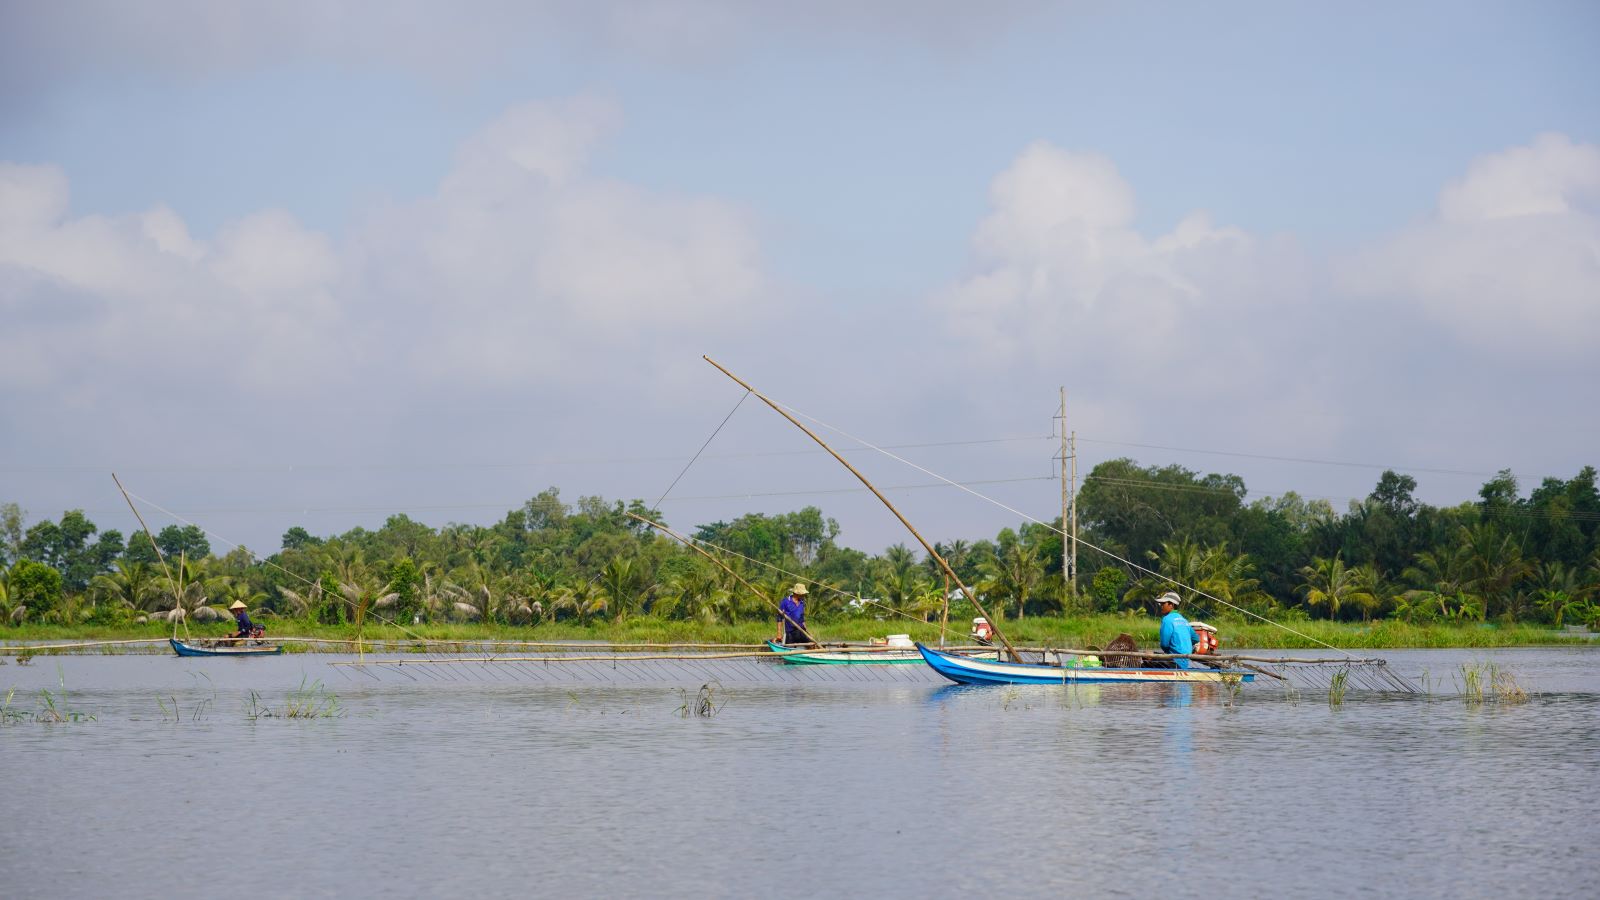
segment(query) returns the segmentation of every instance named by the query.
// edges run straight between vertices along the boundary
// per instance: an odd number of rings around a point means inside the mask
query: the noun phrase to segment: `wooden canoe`
[[[1247,670],[1214,669],[1203,667],[1174,669],[1083,667],[1011,662],[982,659],[941,651],[918,644],[917,649],[927,664],[944,677],[961,684],[1013,684],[1128,683],[1177,683],[1181,684],[1247,682],[1254,681],[1254,673]]]
[[[207,641],[202,644],[189,644],[172,637],[169,641],[177,655],[181,657],[238,656],[252,656],[277,655],[282,653],[282,648],[276,645],[256,643],[236,642],[226,639]]]
[[[769,640],[766,645],[772,652],[784,654],[781,658],[784,663],[798,665],[852,665],[919,664],[923,662],[922,657],[914,647],[893,647],[882,645],[857,645],[831,648],[824,647],[813,650],[805,647],[791,647]],[[807,650],[801,654],[795,650]]]

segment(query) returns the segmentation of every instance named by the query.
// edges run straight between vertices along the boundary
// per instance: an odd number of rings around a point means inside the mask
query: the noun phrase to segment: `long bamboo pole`
[[[1022,658],[983,607],[974,592],[965,585],[944,559],[920,533],[880,491],[859,471],[816,434],[778,405],[708,356],[703,354],[704,359],[732,380],[756,396],[803,432],[844,466],[883,503],[919,542],[949,578],[954,581],[979,612],[990,621],[991,626],[1007,651],[1016,662],[1023,662]]]
[[[804,625],[789,618],[779,605],[773,603],[770,598],[743,578],[729,566],[687,538],[675,532],[666,526],[631,512],[624,512],[627,516],[655,528],[672,537],[691,549],[701,554],[730,574],[754,594],[776,610],[782,619],[789,621],[796,625],[809,642],[821,646],[819,642]]]
[[[153,535],[116,474],[113,471],[112,476],[114,481],[142,528],[159,560],[172,588],[175,607],[181,604],[179,597],[180,589],[167,563],[166,558],[157,544]],[[187,615],[180,619],[183,625],[186,641],[190,636],[187,627]],[[172,637],[176,638],[177,628],[175,624]]]

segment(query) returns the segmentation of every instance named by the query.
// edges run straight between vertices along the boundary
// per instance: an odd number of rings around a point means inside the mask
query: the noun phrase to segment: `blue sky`
[[[575,4],[159,3],[5,4],[0,70],[0,212],[15,220],[1,264],[0,495],[50,517],[69,507],[107,508],[108,467],[145,467],[160,498],[266,550],[289,524],[326,532],[382,520],[378,513],[309,510],[413,509],[423,521],[486,520],[544,487],[652,499],[738,398],[697,357],[707,351],[799,407],[884,443],[1048,433],[1057,384],[1071,389],[1088,464],[1112,454],[1241,473],[1257,494],[1288,489],[1343,500],[1369,491],[1377,471],[1128,447],[1119,442],[1477,472],[1513,467],[1526,483],[1591,464],[1600,429],[1573,410],[1596,377],[1598,13],[1592,4],[1102,4],[816,3],[804,12],[707,0]],[[802,493],[840,485],[828,467],[754,456],[691,474],[696,496],[776,493],[783,497],[667,506],[680,524],[816,502],[845,526],[846,540],[874,549],[901,537],[859,497]],[[1034,441],[924,451],[953,477],[994,480],[1048,474],[1050,445]],[[928,490],[915,500],[937,534],[984,537],[1016,516]],[[795,445],[747,406],[719,441],[761,452]],[[1434,503],[1471,498],[1481,477],[1418,475]],[[1054,514],[1050,484],[994,488],[1032,515]],[[633,459],[640,443],[670,462],[535,466],[538,459]],[[888,464],[887,480],[926,480]]]

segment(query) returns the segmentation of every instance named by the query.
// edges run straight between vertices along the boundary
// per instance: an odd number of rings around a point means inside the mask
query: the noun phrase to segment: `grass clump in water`
[[[1332,674],[1328,694],[1328,702],[1331,708],[1342,706],[1348,685],[1349,671],[1345,669]]]
[[[12,705],[16,692],[15,687],[7,693],[4,703],[0,705],[0,724],[8,725],[29,722],[49,724],[64,723],[85,723],[98,721],[96,715],[72,709],[69,705],[69,697],[65,684],[64,674],[58,668],[59,692],[53,692],[48,689],[40,689],[39,704],[34,710],[16,710]]]
[[[1481,704],[1488,700],[1510,703],[1527,702],[1529,694],[1512,671],[1492,662],[1462,664],[1460,671],[1463,697],[1470,704]]]
[[[716,681],[702,684],[694,699],[689,698],[686,691],[679,689],[684,702],[677,711],[680,716],[685,718],[692,717],[710,718],[720,711],[721,706],[716,703],[715,697],[716,689],[721,686]]]
[[[336,695],[326,690],[320,680],[307,684],[303,678],[299,688],[289,691],[283,707],[277,711],[261,702],[260,694],[252,689],[244,702],[244,713],[247,719],[253,722],[263,718],[318,719],[342,717],[343,713]]]

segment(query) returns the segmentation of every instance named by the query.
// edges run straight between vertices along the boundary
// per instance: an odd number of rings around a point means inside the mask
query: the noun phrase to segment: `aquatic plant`
[[[1518,680],[1511,671],[1490,663],[1490,688],[1497,700],[1504,702],[1518,703],[1525,702],[1529,699],[1529,694],[1520,684]]]
[[[98,721],[96,715],[71,709],[67,704],[67,696],[64,687],[59,695],[43,688],[40,693],[40,706],[34,710],[18,710],[11,706],[16,693],[15,687],[7,693],[4,703],[0,705],[0,725],[11,725],[27,722],[50,724],[63,723],[86,723]]]
[[[303,679],[300,687],[288,693],[283,717],[288,718],[330,718],[342,715],[336,695],[325,690],[320,680],[307,685]]]
[[[175,723],[180,723],[184,720],[179,702],[174,695],[170,695],[166,698],[157,697],[158,705],[161,711],[163,721],[171,720]],[[199,722],[212,702],[212,698],[203,698],[191,708],[189,722]]]
[[[1328,702],[1331,708],[1342,706],[1347,689],[1347,683],[1349,675],[1349,670],[1340,670],[1331,676],[1328,692]]]
[[[1243,687],[1243,677],[1237,674],[1223,674],[1222,682],[1228,694],[1227,707],[1236,705],[1242,693]]]
[[[1483,664],[1463,664],[1460,668],[1461,673],[1463,698],[1469,703],[1482,703],[1484,699],[1483,670]]]
[[[307,684],[304,677],[299,687],[287,693],[284,708],[276,711],[261,702],[260,694],[252,689],[243,702],[245,718],[253,722],[263,718],[312,719],[341,717],[343,713],[336,695],[326,690],[320,680]]]
[[[677,711],[680,716],[686,718],[693,716],[708,718],[715,715],[721,708],[715,701],[716,690],[721,684],[717,682],[708,682],[701,686],[695,697],[691,700],[684,689],[679,689],[683,702]]]

